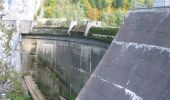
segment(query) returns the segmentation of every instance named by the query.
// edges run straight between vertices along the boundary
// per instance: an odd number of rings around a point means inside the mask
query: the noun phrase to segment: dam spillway
[[[113,41],[111,45],[102,59],[91,76],[82,90],[79,94],[76,100],[169,100],[170,98],[170,55],[170,45],[169,41],[170,37],[170,8],[159,8],[145,9],[131,10],[127,18],[124,23],[121,27],[117,35]]]
[[[71,99],[75,98],[82,88],[105,53],[106,49],[108,48],[108,44],[96,41],[91,40],[74,38],[68,37],[51,35],[47,34],[46,35],[42,34],[22,34],[22,71],[23,73],[27,73],[29,72],[34,77],[39,88],[45,96],[47,100],[62,100],[62,98],[69,99],[73,100]]]

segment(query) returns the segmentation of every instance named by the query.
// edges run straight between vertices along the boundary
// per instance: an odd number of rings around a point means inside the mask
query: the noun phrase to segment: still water
[[[81,39],[65,39],[64,41],[64,37],[61,41],[62,36],[58,39],[52,39],[54,40],[45,39],[40,39],[23,38],[22,43],[22,72],[31,74],[35,80],[38,86],[38,87],[45,96],[47,100],[74,100],[90,76],[101,59],[105,53],[105,50],[106,52],[108,46],[96,41],[95,42]]]

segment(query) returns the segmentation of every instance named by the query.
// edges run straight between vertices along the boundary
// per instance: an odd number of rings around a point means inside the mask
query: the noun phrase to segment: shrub
[[[104,35],[115,36],[118,31],[118,28],[102,28],[96,27],[92,27],[89,32],[89,34],[97,34]]]
[[[113,37],[107,36],[106,37],[96,36],[92,35],[94,36],[89,36],[87,37],[94,40],[103,41],[101,42],[111,43],[113,39]]]
[[[54,11],[53,7],[49,6],[47,7],[45,7],[44,12],[46,18],[50,18],[53,17]]]
[[[93,20],[99,20],[100,16],[100,13],[98,9],[96,8],[89,8],[88,11],[88,17]]]
[[[47,20],[45,24],[48,26],[51,26],[52,25],[52,21],[51,20]]]
[[[56,7],[57,9],[56,5],[57,7],[57,0],[47,0],[49,1],[45,1],[45,5],[44,10],[45,17],[49,18],[54,17],[55,17]]]
[[[6,95],[8,99],[9,98],[12,100],[32,100],[30,96],[29,95],[25,95],[24,92],[23,88],[20,82],[20,78],[21,80],[19,73],[18,73],[11,68],[12,67],[7,64],[1,61],[0,62],[0,79],[2,83],[2,80],[10,80],[12,87],[2,87],[5,88],[9,88],[8,91],[7,93],[6,91]],[[9,82],[8,84],[10,84]]]
[[[118,28],[106,28],[92,27],[89,32],[88,38],[89,38],[97,40],[104,42],[111,43],[113,39],[113,38],[116,34],[118,32]]]
[[[101,10],[107,7],[108,5],[106,1],[104,0],[88,0],[91,5],[93,8],[98,8],[96,9]]]
[[[125,11],[123,11],[119,10],[121,11],[116,11],[112,13],[110,13],[104,12],[102,15],[100,20],[107,26],[120,27],[120,26],[124,20],[124,16],[125,16],[127,12]]]
[[[123,7],[123,0],[113,0],[113,7],[115,8],[119,8]]]

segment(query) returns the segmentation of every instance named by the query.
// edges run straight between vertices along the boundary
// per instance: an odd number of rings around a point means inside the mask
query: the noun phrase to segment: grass
[[[16,91],[12,91],[8,93],[7,96],[9,98],[12,100],[32,100],[32,97],[28,95],[18,95],[14,92]]]

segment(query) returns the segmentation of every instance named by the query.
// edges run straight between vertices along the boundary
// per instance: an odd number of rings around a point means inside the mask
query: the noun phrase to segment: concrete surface
[[[125,22],[121,27],[116,37],[109,48],[99,64],[84,87],[79,94],[76,100],[170,100],[170,40],[170,8],[153,8],[155,9],[133,10],[131,11]]]

